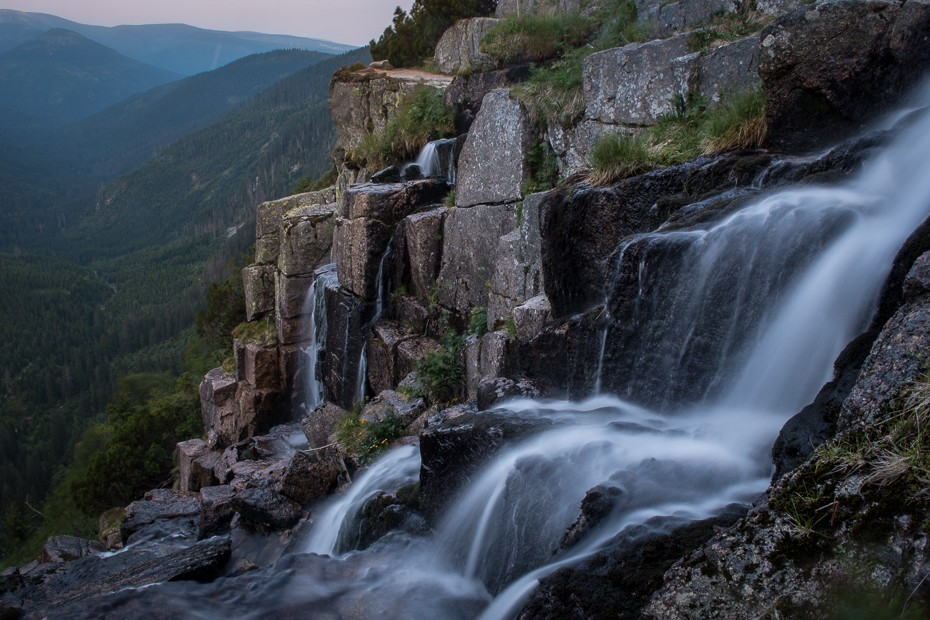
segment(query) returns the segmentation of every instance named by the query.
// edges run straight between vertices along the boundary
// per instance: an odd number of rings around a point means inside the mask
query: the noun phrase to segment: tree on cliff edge
[[[470,17],[490,15],[496,8],[497,0],[415,0],[409,14],[398,6],[395,11],[392,25],[387,27],[377,42],[370,41],[371,56],[376,60],[387,59],[394,67],[413,66],[433,56],[435,47],[445,30],[457,20]]]

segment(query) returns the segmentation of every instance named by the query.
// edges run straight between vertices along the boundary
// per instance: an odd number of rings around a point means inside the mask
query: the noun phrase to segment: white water
[[[392,280],[390,271],[385,272],[386,265],[390,265],[393,258],[393,238],[391,238],[380,261],[376,279],[378,286],[376,296],[376,305],[374,314],[372,318],[362,331],[366,333],[384,314],[388,295],[390,294]],[[354,403],[365,403],[367,379],[367,337],[363,343],[356,378],[354,394]]]
[[[748,334],[735,329],[723,332],[745,355],[729,357],[730,365],[741,359],[740,367],[726,369],[733,378],[719,396],[677,414],[656,413],[610,396],[599,396],[582,403],[517,401],[500,408],[502,414],[551,419],[558,427],[502,452],[486,467],[452,508],[432,542],[437,572],[453,569],[462,577],[480,582],[497,595],[481,616],[485,620],[510,618],[541,577],[590,553],[624,529],[661,514],[693,519],[711,516],[732,502],[748,502],[766,488],[772,471],[769,450],[783,423],[812,399],[821,385],[831,377],[832,363],[845,344],[865,327],[894,255],[908,235],[930,214],[930,181],[925,162],[930,160],[930,118],[924,118],[850,182],[839,188],[810,187],[774,193],[704,230],[673,233],[694,242],[702,274],[712,274],[734,244],[758,244],[751,255],[809,253],[796,277],[769,292],[770,304],[753,322]],[[562,534],[575,519],[584,493],[598,484],[618,487],[623,495],[610,517],[583,541],[552,559]],[[701,279],[680,283],[683,318],[699,321],[706,316],[699,307],[712,302],[703,296]],[[831,230],[821,247],[790,247],[810,240],[794,228],[825,225]],[[351,514],[368,491],[360,488],[359,495],[345,498],[319,521]],[[327,541],[313,549],[333,553],[335,534],[349,520],[338,526],[329,523],[318,535]],[[390,488],[386,468],[369,472],[365,487]],[[725,311],[737,321],[745,295],[736,293],[737,306]],[[754,277],[739,278],[751,295]],[[412,459],[412,455],[394,453],[386,459]]]
[[[439,150],[443,148],[454,148],[455,138],[432,141],[426,144],[419,154],[415,162],[420,168],[424,177],[441,176],[450,184],[455,184],[455,169],[452,156],[450,153],[444,171],[442,159],[440,156]]]
[[[319,380],[317,367],[321,350],[325,349],[327,332],[326,302],[325,293],[326,284],[335,278],[335,265],[333,264],[316,271],[316,276],[305,298],[303,313],[310,326],[310,342],[305,348],[301,349],[301,372],[305,383],[304,396],[304,407],[307,412],[311,411],[324,401],[325,395],[325,389],[323,383]]]

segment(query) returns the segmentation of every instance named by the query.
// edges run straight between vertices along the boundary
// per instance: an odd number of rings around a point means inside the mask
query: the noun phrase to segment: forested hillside
[[[0,348],[0,371],[10,370],[4,385],[0,445],[3,449],[0,542],[6,560],[27,557],[48,533],[78,533],[109,502],[129,501],[139,489],[150,487],[171,471],[169,444],[189,432],[190,420],[198,418],[195,388],[203,372],[227,355],[231,340],[229,330],[245,307],[226,293],[241,290],[241,284],[210,285],[237,276],[254,240],[254,208],[259,202],[289,194],[301,178],[322,174],[330,168],[335,136],[327,105],[327,88],[333,72],[342,65],[371,60],[367,48],[300,69],[249,101],[233,104],[234,111],[218,122],[179,139],[142,166],[106,184],[93,199],[70,196],[40,171],[45,154],[8,143],[23,159],[0,161],[0,174],[16,182],[0,192],[0,200],[20,198],[69,207],[69,216],[47,208],[44,218],[23,210],[10,220],[16,225],[35,228],[31,243],[8,233],[6,245],[56,255],[56,259],[19,253],[2,255],[10,289],[17,292],[8,313],[19,317],[11,326],[10,346]],[[117,488],[111,485],[113,463],[145,455],[135,443],[155,433],[161,440],[138,479]],[[130,101],[108,112],[113,125],[146,118]],[[176,101],[184,82],[150,100]],[[57,339],[58,331],[85,320],[68,338]],[[43,337],[56,342],[52,350],[43,353]],[[247,61],[260,72],[262,58]],[[209,289],[212,306],[202,314]],[[200,312],[200,333],[194,326]]]

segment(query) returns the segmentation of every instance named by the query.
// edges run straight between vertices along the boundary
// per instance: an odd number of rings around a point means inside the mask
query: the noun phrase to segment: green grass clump
[[[356,162],[371,169],[380,169],[389,165],[412,159],[416,156],[431,138],[454,134],[454,110],[444,104],[442,92],[429,86],[418,85],[412,93],[405,98],[398,111],[397,115],[388,122],[382,131],[367,135],[356,149],[347,155]]]
[[[471,309],[468,328],[468,334],[482,336],[487,332],[487,307],[475,307]]]
[[[554,59],[568,51],[585,43],[594,33],[596,22],[592,18],[576,13],[564,13],[562,14],[537,14],[509,15],[490,31],[482,41],[482,49],[499,63],[504,65],[522,62],[539,62]]]
[[[456,395],[464,380],[464,374],[463,369],[458,360],[459,352],[464,341],[464,337],[458,335],[454,330],[450,330],[442,340],[442,348],[438,350],[426,351],[424,355],[415,365],[414,369],[418,376],[425,396],[429,397],[434,402],[450,403],[454,401]]]
[[[587,180],[593,184],[605,185],[661,167],[682,162],[702,154],[709,154],[723,151],[760,148],[764,143],[767,133],[766,110],[764,91],[751,89],[734,94],[718,107],[710,108],[701,96],[694,94],[672,98],[673,112],[660,118],[656,124],[641,134],[634,136],[619,133],[605,134],[595,143],[589,163],[592,170]]]
[[[255,321],[242,323],[235,327],[232,333],[233,337],[245,344],[270,345],[276,343],[277,334],[275,322],[273,316],[266,316],[265,318]]]
[[[746,3],[746,9],[736,12],[718,14],[706,23],[690,32],[687,40],[689,48],[692,52],[700,52],[705,53],[719,45],[734,41],[759,32],[775,18],[755,11]]]

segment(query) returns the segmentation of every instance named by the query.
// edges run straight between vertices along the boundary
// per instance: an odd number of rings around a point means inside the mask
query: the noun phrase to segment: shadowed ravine
[[[844,346],[867,326],[894,255],[911,232],[930,214],[930,116],[923,115],[895,138],[892,144],[844,186],[795,188],[768,195],[703,228],[653,233],[628,240],[616,258],[616,271],[637,279],[638,297],[610,310],[605,326],[605,354],[632,358],[628,376],[599,378],[604,393],[619,385],[622,398],[605,394],[583,402],[520,400],[495,408],[502,415],[552,420],[552,429],[502,451],[472,481],[429,538],[394,532],[363,551],[350,551],[363,501],[377,491],[391,491],[417,480],[421,456],[412,446],[398,449],[367,470],[346,493],[321,512],[301,549],[286,555],[271,568],[205,585],[171,583],[110,597],[106,604],[128,617],[250,618],[295,617],[512,618],[539,578],[594,551],[626,529],[649,522],[649,528],[712,516],[734,503],[748,503],[767,488],[772,471],[770,449],[782,425],[812,399],[832,374],[832,363]],[[611,513],[574,545],[559,551],[564,532],[578,518],[578,506],[588,490],[599,485],[619,489]],[[651,260],[650,247],[677,247],[673,263]],[[658,412],[631,403],[659,402]],[[319,398],[319,386],[313,385],[310,398]]]

